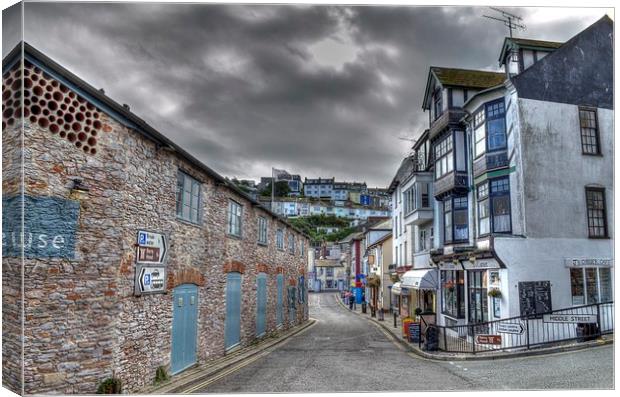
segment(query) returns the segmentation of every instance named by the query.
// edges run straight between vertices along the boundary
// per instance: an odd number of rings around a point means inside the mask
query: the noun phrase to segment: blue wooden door
[[[292,324],[295,322],[296,318],[296,287],[290,287],[288,288],[289,296],[289,323]]]
[[[196,363],[198,295],[198,290],[196,285],[190,284],[184,284],[177,287],[173,290],[173,311],[172,334],[171,363],[171,373],[175,374],[191,366]]]
[[[231,272],[227,274],[226,291],[226,307],[225,330],[225,348],[229,349],[239,344],[240,340],[241,298],[241,274],[237,272]]]
[[[267,277],[265,273],[259,273],[257,276],[257,306],[256,329],[256,336],[261,336],[265,333],[266,317],[267,295]]]
[[[283,307],[284,303],[283,300],[283,296],[284,278],[282,274],[277,274],[277,300],[276,315],[277,325],[280,326],[283,324]]]

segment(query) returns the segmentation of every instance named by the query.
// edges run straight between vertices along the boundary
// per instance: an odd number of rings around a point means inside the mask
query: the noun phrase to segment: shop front
[[[411,317],[422,319],[421,324],[423,325],[422,332],[426,331],[424,326],[436,323],[436,294],[439,286],[438,273],[436,269],[418,269],[408,271],[403,275],[402,288],[406,288],[410,291],[409,308],[409,313]]]

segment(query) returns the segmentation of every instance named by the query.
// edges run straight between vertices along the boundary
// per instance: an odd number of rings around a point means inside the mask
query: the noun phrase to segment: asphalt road
[[[384,391],[493,390],[587,389],[613,389],[613,344],[585,350],[549,355],[487,361],[459,361],[451,362],[427,360],[419,357],[390,341],[379,327],[343,308],[336,300],[333,293],[310,294],[310,316],[318,320],[317,324],[290,339],[269,354],[206,386],[195,393],[304,392]]]

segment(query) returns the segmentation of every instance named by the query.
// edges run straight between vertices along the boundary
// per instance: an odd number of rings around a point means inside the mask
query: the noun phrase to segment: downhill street
[[[598,389],[613,388],[613,345],[598,347],[585,350],[548,355],[486,361],[457,361],[451,362],[427,360],[406,351],[389,340],[377,326],[343,308],[336,300],[334,293],[309,294],[310,316],[318,320],[317,324],[289,340],[272,352],[225,377],[204,386],[196,393],[293,392],[396,391],[467,390],[562,389],[577,389],[581,388]]]

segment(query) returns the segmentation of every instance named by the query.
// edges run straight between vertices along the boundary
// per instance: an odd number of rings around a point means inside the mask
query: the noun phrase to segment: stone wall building
[[[308,317],[305,277],[308,237],[246,195],[131,112],[24,42],[16,47],[3,61],[3,384],[17,393],[95,393],[98,383],[113,375],[123,380],[123,392],[134,392],[153,382],[157,368],[162,366],[172,373],[212,360],[280,330],[303,323]],[[164,293],[136,295],[136,260],[140,231],[166,236],[162,271]],[[155,287],[156,271],[143,281]]]

